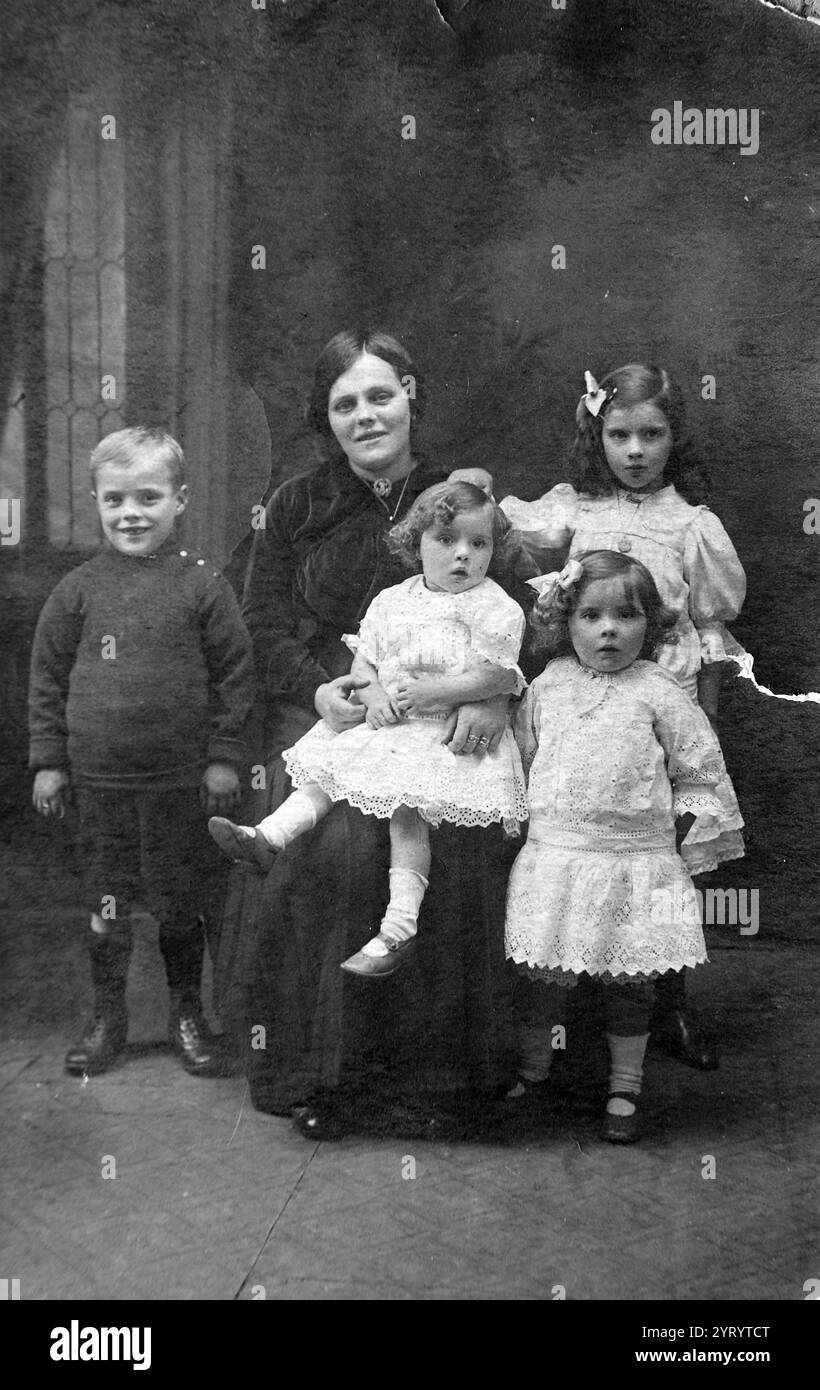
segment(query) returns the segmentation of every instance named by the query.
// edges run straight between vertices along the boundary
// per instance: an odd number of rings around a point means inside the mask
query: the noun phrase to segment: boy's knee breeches
[[[198,801],[197,787],[155,791],[131,791],[79,788],[76,793],[85,908],[109,923],[125,923],[132,903],[139,902],[166,928],[186,930],[203,910],[208,896],[222,876],[222,866],[207,833],[207,819]]]

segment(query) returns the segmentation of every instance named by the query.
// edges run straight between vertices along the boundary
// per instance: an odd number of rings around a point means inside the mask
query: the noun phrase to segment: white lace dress
[[[641,561],[651,573],[664,603],[679,615],[672,640],[658,649],[658,665],[671,672],[694,701],[698,699],[697,676],[702,665],[749,657],[725,625],[739,614],[745,596],[746,576],[733,545],[719,518],[707,506],[689,504],[671,484],[647,495],[618,489],[615,494],[596,497],[578,493],[566,482],[531,503],[509,495],[500,505],[520,534],[529,554],[543,572],[544,550],[567,550],[570,558],[595,549],[619,550]],[[734,846],[733,858],[743,856],[742,820],[731,781],[725,769],[716,793],[722,803],[725,844]]]
[[[526,788],[520,756],[510,727],[506,729],[494,754],[456,756],[441,741],[446,714],[435,714],[372,730],[365,723],[338,735],[322,719],[282,757],[294,786],[316,781],[334,801],[344,800],[368,814],[388,819],[400,805],[415,807],[432,826],[444,821],[463,826],[485,826],[500,822],[515,830],[528,816]],[[390,695],[409,674],[460,674],[478,661],[487,661],[515,672],[517,694],[525,684],[517,663],[525,623],[522,609],[490,578],[464,593],[452,594],[428,590],[421,574],[380,592],[368,607],[357,636],[345,635],[343,640],[376,668],[380,682]]]
[[[737,853],[722,841],[724,810],[714,791],[724,769],[720,748],[706,716],[681,689],[676,680],[654,663],[640,660],[622,672],[598,675],[568,656],[552,662],[527,692],[516,720],[516,735],[529,776],[530,823],[527,842],[515,861],[508,887],[505,941],[507,957],[547,978],[571,985],[580,973],[641,980],[707,960],[699,907],[688,869],[699,871]],[[678,853],[675,847],[675,814],[695,813],[695,825]]]
[[[670,484],[646,495],[618,489],[615,494],[596,497],[577,493],[571,484],[561,484],[531,503],[510,495],[500,504],[537,564],[546,550],[568,550],[569,559],[595,549],[619,550],[641,561],[651,573],[664,603],[679,614],[675,634],[678,641],[659,650],[659,663],[674,674],[687,693],[697,700],[696,676],[701,665],[725,660],[728,651],[743,651],[725,627],[739,613],[745,596],[745,574],[733,545],[719,518],[704,505],[692,506]]]

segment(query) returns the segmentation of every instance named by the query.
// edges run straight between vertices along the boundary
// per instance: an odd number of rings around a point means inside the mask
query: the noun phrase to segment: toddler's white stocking
[[[395,942],[405,941],[416,935],[418,914],[427,888],[430,863],[429,826],[414,809],[403,806],[397,809],[391,818],[390,831],[391,846],[390,899],[379,929],[381,935]],[[388,949],[384,942],[375,937],[362,948],[365,954],[376,956],[388,954]]]
[[[609,1090],[634,1094],[636,1098],[640,1095],[643,1075],[643,1065],[649,1034],[626,1036],[622,1036],[607,1032],[606,1036],[610,1054]],[[610,1099],[607,1104],[607,1110],[611,1113],[626,1115],[631,1113],[634,1108],[630,1103],[619,1099]]]
[[[407,940],[416,935],[418,914],[428,885],[428,879],[412,869],[392,868],[389,873],[390,887],[390,899],[379,929],[380,933],[391,940],[399,942]],[[376,956],[387,954],[387,948],[383,942],[374,937],[362,949],[365,954]]]
[[[259,832],[274,848],[281,850],[301,835],[313,829],[319,820],[325,817],[333,804],[331,799],[316,783],[307,783],[288,797],[277,810],[260,822],[256,827]]]

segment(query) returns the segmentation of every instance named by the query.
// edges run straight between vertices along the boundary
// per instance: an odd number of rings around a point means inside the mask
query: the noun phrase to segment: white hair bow
[[[545,575],[534,577],[525,582],[536,591],[538,604],[543,604],[549,599],[556,586],[564,590],[579,582],[584,576],[584,569],[578,560],[570,559],[561,571],[554,571]]]
[[[587,410],[593,417],[597,417],[601,411],[617,392],[617,387],[608,390],[599,386],[591,373],[586,370],[585,375],[586,394],[581,398]]]

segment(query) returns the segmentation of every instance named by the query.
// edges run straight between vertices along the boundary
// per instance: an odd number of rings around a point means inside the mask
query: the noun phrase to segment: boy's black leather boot
[[[172,1048],[179,1056],[186,1071],[193,1075],[214,1077],[222,1071],[221,1057],[203,1017],[201,999],[201,979],[204,950],[204,929],[199,921],[193,929],[189,928],[182,931],[160,927],[160,946],[165,962],[170,995],[169,1040]]]
[[[78,1043],[68,1050],[65,1060],[65,1070],[72,1075],[94,1075],[106,1071],[125,1046],[128,1025],[125,996],[127,974],[132,945],[130,933],[115,931],[105,935],[90,931],[88,945],[94,994],[94,1016]]]

